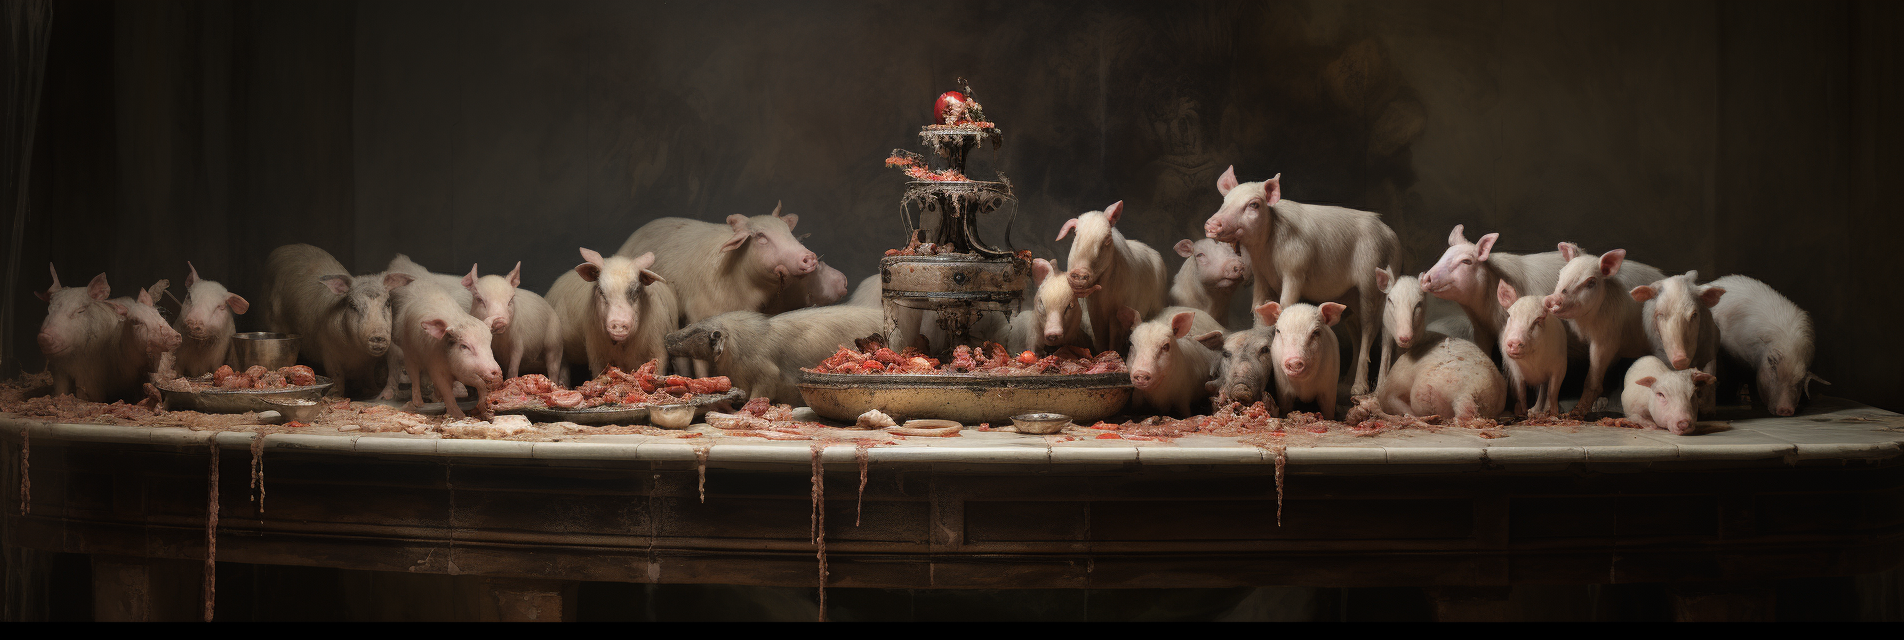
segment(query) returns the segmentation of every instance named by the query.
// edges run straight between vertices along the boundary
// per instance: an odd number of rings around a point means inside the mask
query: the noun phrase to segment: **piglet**
[[[1201,309],[1220,321],[1227,320],[1230,303],[1237,289],[1253,282],[1253,272],[1248,258],[1233,244],[1204,238],[1193,241],[1188,239],[1180,240],[1174,247],[1177,254],[1186,259],[1175,275],[1169,293],[1170,305]]]
[[[711,362],[711,373],[729,377],[735,387],[746,390],[752,397],[770,397],[774,403],[805,404],[797,384],[800,369],[817,365],[843,346],[853,346],[854,340],[879,331],[884,317],[879,309],[849,305],[836,305],[802,309],[771,316],[751,311],[729,312],[699,321],[665,336],[667,354]]]
[[[1141,318],[1150,318],[1164,307],[1165,268],[1161,255],[1145,243],[1127,239],[1114,226],[1120,221],[1124,206],[1120,200],[1101,211],[1087,212],[1065,222],[1055,239],[1061,241],[1074,231],[1076,232],[1069,251],[1066,278],[1075,295],[1086,299],[1094,351],[1101,351],[1118,348],[1122,334],[1111,329],[1112,319],[1125,307],[1135,308]]]
[[[1472,340],[1479,345],[1496,345],[1506,317],[1501,306],[1495,303],[1498,284],[1506,281],[1515,291],[1534,293],[1550,291],[1567,261],[1558,251],[1523,255],[1493,250],[1500,234],[1491,232],[1472,242],[1465,238],[1463,225],[1456,225],[1448,236],[1448,248],[1433,267],[1419,276],[1421,289],[1427,294],[1459,304],[1470,323]]]
[[[1814,351],[1812,324],[1807,313],[1762,281],[1739,275],[1729,275],[1709,283],[1728,292],[1710,308],[1724,352],[1753,368],[1760,397],[1770,413],[1782,416],[1793,415],[1801,398],[1808,395],[1810,382],[1830,384],[1809,370]]]
[[[566,386],[568,381],[566,368],[562,366],[563,355],[562,327],[551,305],[539,294],[519,289],[521,263],[517,262],[507,276],[491,275],[478,277],[476,265],[458,282],[471,296],[469,312],[472,317],[487,319],[494,337],[492,346],[499,363],[504,366],[506,378],[516,378],[525,371],[524,362],[528,364],[527,373],[544,373],[558,384]]]
[[[150,289],[141,289],[136,297],[131,296],[112,299],[116,310],[121,313],[125,321],[126,337],[136,345],[136,349],[127,352],[140,354],[132,365],[142,384],[146,374],[155,372],[164,367],[160,363],[169,361],[172,354],[181,346],[182,336],[163,317],[156,305],[157,297],[152,291],[162,292],[169,284],[167,280],[160,280]]]
[[[99,274],[84,288],[69,288],[60,286],[56,270],[49,264],[53,282],[47,291],[34,293],[49,304],[48,313],[36,338],[52,374],[55,395],[72,394],[85,401],[106,402],[134,397],[141,382],[138,370],[145,356],[143,347],[132,336],[126,317],[130,312],[123,304],[108,300],[111,290],[104,273]]]
[[[1050,261],[1035,257],[1032,262],[1032,275],[1036,288],[1030,309],[1018,312],[1013,318],[1007,345],[1014,354],[1029,350],[1052,350],[1069,344],[1089,349],[1093,345],[1091,334],[1086,331],[1085,308],[1069,283]]]
[[[1584,415],[1603,394],[1604,376],[1615,358],[1636,358],[1653,352],[1640,317],[1641,304],[1628,294],[1634,283],[1653,282],[1664,278],[1657,270],[1636,263],[1622,276],[1626,250],[1615,249],[1598,256],[1588,254],[1572,243],[1562,242],[1558,247],[1567,264],[1561,271],[1551,293],[1542,302],[1549,313],[1565,320],[1570,328],[1588,347],[1589,369],[1580,398],[1572,411],[1573,415]]]
[[[614,255],[631,259],[651,253],[654,257],[644,268],[669,283],[666,289],[677,298],[675,304],[685,321],[690,323],[725,312],[738,310],[763,311],[791,281],[814,273],[819,267],[819,258],[791,233],[800,217],[793,214],[783,215],[778,204],[771,215],[750,216],[729,215],[723,224],[669,217],[652,220],[633,233]]]
[[[1400,348],[1400,355],[1390,367],[1386,365],[1374,393],[1385,413],[1421,416],[1443,416],[1466,422],[1499,415],[1504,403],[1507,385],[1485,351],[1470,341],[1426,330],[1426,302],[1416,276],[1393,278],[1385,271],[1378,274],[1378,281],[1387,291],[1384,318],[1384,356],[1385,366],[1390,342]]]
[[[1298,303],[1285,309],[1278,303],[1258,313],[1264,320],[1274,322],[1276,334],[1271,344],[1271,361],[1274,367],[1279,409],[1292,410],[1296,401],[1315,402],[1324,418],[1333,420],[1336,414],[1337,381],[1340,365],[1337,340],[1330,327],[1339,322],[1347,306],[1327,301],[1319,306]]]
[[[1271,346],[1275,333],[1274,319],[1269,317],[1253,328],[1233,332],[1223,337],[1214,376],[1207,388],[1218,406],[1234,403],[1249,404],[1265,400],[1271,415],[1276,413],[1275,399],[1267,393],[1275,366],[1271,359]],[[1274,303],[1266,303],[1252,310],[1260,319]]]
[[[1717,376],[1718,331],[1710,310],[1726,292],[1723,287],[1696,284],[1697,271],[1689,271],[1683,274],[1633,288],[1629,293],[1637,301],[1642,302],[1641,316],[1646,336],[1653,347],[1653,354],[1676,370],[1696,368]],[[1715,385],[1701,386],[1699,404],[1700,410],[1709,411],[1716,407]]]
[[[561,324],[566,362],[587,363],[590,376],[598,376],[610,365],[633,371],[650,360],[659,360],[657,374],[667,373],[664,337],[678,326],[677,298],[666,280],[648,268],[656,264],[656,257],[651,252],[634,257],[614,256],[605,258],[591,249],[579,248],[584,261],[556,281],[546,296]]]
[[[1194,415],[1208,397],[1206,386],[1217,361],[1215,345],[1220,349],[1222,342],[1221,325],[1206,312],[1186,307],[1168,307],[1154,319],[1137,325],[1130,334],[1131,354],[1129,361],[1130,377],[1135,390],[1134,405],[1180,416]],[[1126,318],[1134,317],[1139,312],[1127,307],[1123,312]]]
[[[188,260],[189,272],[186,281],[186,295],[182,301],[181,311],[173,327],[184,337],[175,357],[175,365],[179,374],[186,376],[198,376],[215,371],[218,367],[227,363],[232,337],[235,333],[235,314],[245,314],[251,306],[246,299],[228,290],[221,283],[202,279]]]
[[[1626,373],[1624,390],[1621,399],[1626,418],[1647,428],[1668,430],[1677,435],[1687,435],[1693,431],[1697,422],[1696,396],[1700,389],[1711,386],[1715,377],[1702,371],[1692,370],[1673,370],[1657,357],[1647,355],[1635,362]]]
[[[444,392],[456,381],[476,390],[478,416],[486,417],[489,410],[485,401],[489,387],[502,381],[502,372],[493,355],[491,330],[489,320],[472,317],[443,287],[425,285],[400,288],[394,296],[397,346],[403,353],[402,360],[412,382],[412,399],[404,406],[412,410],[423,404],[423,386],[420,381],[428,380],[443,398],[447,414],[458,419],[466,416],[452,395]]]
[[[305,244],[279,246],[268,256],[266,265],[265,324],[270,331],[298,334],[302,359],[315,363],[334,384],[329,393],[349,397],[348,388],[362,382],[374,388],[379,368],[391,346],[391,320],[390,291],[407,285],[415,279],[411,274],[392,272],[352,277],[336,259],[320,248]]]
[[[1536,416],[1559,416],[1558,391],[1565,376],[1568,356],[1567,332],[1561,321],[1551,318],[1539,295],[1521,296],[1509,282],[1502,280],[1497,283],[1497,304],[1507,312],[1499,343],[1505,369],[1516,400],[1514,415],[1526,417],[1530,415],[1526,399],[1526,387],[1531,385],[1539,388],[1532,414]]]

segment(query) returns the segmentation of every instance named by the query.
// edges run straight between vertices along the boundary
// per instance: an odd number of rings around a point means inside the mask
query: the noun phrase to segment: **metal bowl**
[[[1134,392],[1127,373],[1077,375],[1002,376],[963,374],[929,375],[882,375],[826,374],[801,371],[798,384],[805,402],[823,417],[849,422],[868,409],[878,409],[897,418],[936,418],[954,420],[970,425],[983,423],[1004,424],[1014,415],[1036,412],[1055,412],[1067,414],[1080,421],[1095,421],[1121,412]]]
[[[691,425],[696,415],[697,410],[706,411],[692,404],[675,404],[673,405],[657,405],[649,407],[649,419],[653,426],[670,429],[683,429]]]
[[[231,343],[233,366],[237,371],[243,371],[254,365],[260,365],[272,370],[295,365],[299,350],[299,339],[298,335],[267,332],[246,332],[235,334]]]
[[[236,413],[277,410],[284,408],[271,402],[289,402],[301,400],[314,400],[322,396],[332,385],[332,380],[323,376],[315,376],[316,384],[272,389],[213,389],[195,390],[173,386],[169,380],[155,383],[168,410],[193,410],[209,413]]]
[[[1022,434],[1028,434],[1043,435],[1055,433],[1071,422],[1071,417],[1067,415],[1058,413],[1032,413],[1017,415],[1012,417],[1015,430]]]

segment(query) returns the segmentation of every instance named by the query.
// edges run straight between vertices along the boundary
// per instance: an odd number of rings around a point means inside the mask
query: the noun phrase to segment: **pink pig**
[[[1164,308],[1165,267],[1161,255],[1145,243],[1128,239],[1115,228],[1123,212],[1123,204],[1120,200],[1101,211],[1087,212],[1065,222],[1055,239],[1063,240],[1075,230],[1076,234],[1069,251],[1066,278],[1075,295],[1085,298],[1094,350],[1121,349],[1125,336],[1111,327],[1112,321],[1124,307],[1135,308],[1141,320],[1149,318]]]
[[[1658,358],[1650,355],[1641,358],[1630,367],[1625,377],[1625,385],[1621,400],[1626,418],[1649,428],[1670,430],[1674,435],[1688,435],[1696,428],[1697,414],[1695,397],[1701,389],[1711,386],[1714,376],[1701,371],[1692,370],[1674,371]]]
[[[610,365],[632,371],[651,359],[658,360],[658,373],[666,373],[668,366],[664,338],[678,327],[677,299],[666,280],[648,268],[656,264],[655,254],[648,253],[635,257],[613,256],[605,258],[591,249],[580,248],[584,262],[557,280],[546,297],[561,321],[565,358],[567,362],[587,363],[591,376],[597,376]]]
[[[184,337],[176,356],[177,373],[186,376],[197,376],[212,372],[227,361],[230,343],[235,332],[235,314],[246,314],[250,305],[246,299],[228,290],[220,283],[200,278],[194,266],[188,261],[189,273],[186,280],[186,293],[179,316],[174,327]]]
[[[403,363],[412,381],[412,399],[404,406],[413,410],[423,403],[423,381],[427,379],[444,399],[447,413],[453,417],[460,418],[466,416],[448,391],[456,381],[476,390],[476,411],[480,417],[490,413],[485,400],[489,386],[502,380],[502,372],[493,355],[490,322],[470,316],[443,287],[424,285],[399,288],[394,294],[397,348],[401,349]]]
[[[70,394],[90,402],[108,402],[134,397],[138,392],[141,368],[145,358],[145,348],[134,338],[132,326],[126,319],[130,311],[125,305],[109,300],[110,290],[105,274],[99,274],[84,288],[69,288],[60,286],[56,270],[49,264],[53,284],[46,290],[35,295],[50,305],[37,337],[37,341],[51,371],[56,395]]]
[[[1448,236],[1449,247],[1434,266],[1420,276],[1420,287],[1424,293],[1459,304],[1470,322],[1475,343],[1489,350],[1496,343],[1506,316],[1503,308],[1495,303],[1498,282],[1507,282],[1515,291],[1535,294],[1551,290],[1566,260],[1557,252],[1520,255],[1493,250],[1499,237],[1498,233],[1487,234],[1472,243],[1465,238],[1463,225],[1456,225]]]
[[[1204,238],[1193,241],[1188,239],[1181,240],[1173,247],[1177,254],[1186,259],[1174,277],[1169,293],[1170,303],[1174,306],[1184,306],[1203,310],[1227,325],[1230,303],[1237,290],[1253,281],[1251,264],[1248,257],[1234,244]]]
[[[653,253],[651,271],[669,283],[683,321],[691,323],[732,310],[762,311],[792,282],[819,269],[819,259],[791,233],[800,217],[793,214],[782,215],[778,205],[771,214],[749,217],[737,214],[728,216],[724,224],[669,217],[653,220],[634,232],[614,255],[627,258]]]
[[[1273,320],[1277,332],[1271,343],[1271,363],[1274,369],[1279,408],[1284,411],[1292,410],[1296,401],[1316,402],[1325,419],[1335,419],[1337,383],[1340,366],[1337,338],[1329,327],[1339,322],[1347,306],[1327,301],[1319,306],[1296,304],[1285,309],[1276,304],[1258,312],[1265,320]]]

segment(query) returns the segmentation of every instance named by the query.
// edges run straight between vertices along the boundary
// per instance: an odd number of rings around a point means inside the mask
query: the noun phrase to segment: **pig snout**
[[[1689,419],[1682,418],[1678,420],[1674,421],[1669,424],[1669,428],[1672,433],[1676,435],[1684,435],[1693,431],[1693,422]]]
[[[810,274],[817,270],[819,263],[817,256],[813,251],[806,251],[800,256],[797,268],[796,276],[802,276]]]
[[[1248,268],[1246,264],[1239,260],[1232,260],[1225,264],[1223,272],[1223,277],[1227,279],[1234,280],[1242,278],[1245,274]]]
[[[499,365],[491,364],[480,372],[483,381],[488,384],[494,384],[501,380],[503,375]]]
[[[627,339],[631,335],[633,328],[631,321],[620,319],[607,321],[606,330],[608,335],[612,342],[618,344]]]
[[[1291,357],[1283,360],[1281,365],[1286,375],[1293,378],[1302,376],[1306,370],[1307,364],[1305,360],[1299,357]]]
[[[1147,390],[1152,387],[1156,379],[1154,373],[1147,369],[1134,369],[1129,373],[1133,384],[1137,389]]]
[[[1225,221],[1218,217],[1213,217],[1204,224],[1204,229],[1206,233],[1206,237],[1224,242],[1234,241],[1235,229],[1229,225]]]
[[[1522,340],[1518,338],[1511,338],[1505,341],[1504,350],[1509,357],[1517,359],[1523,357],[1524,345]]]
[[[1092,285],[1094,278],[1094,273],[1087,267],[1080,267],[1071,270],[1067,274],[1068,281],[1074,292],[1088,288]]]
[[[37,335],[37,341],[43,355],[56,355],[66,350],[66,345],[57,337],[51,334],[42,332]]]
[[[1792,416],[1795,412],[1794,407],[1789,404],[1783,404],[1772,407],[1772,412],[1779,416],[1786,417]]]
[[[1409,348],[1412,343],[1413,337],[1411,332],[1406,334],[1398,334],[1395,338],[1398,347],[1405,349]]]
[[[390,346],[390,338],[386,335],[373,335],[367,338],[367,346],[371,355],[376,356],[382,356],[387,352]]]
[[[1572,316],[1568,314],[1569,308],[1567,300],[1560,294],[1550,294],[1542,299],[1542,306],[1551,314],[1560,317],[1567,318]]]
[[[1256,390],[1252,388],[1248,385],[1240,382],[1229,385],[1224,394],[1228,400],[1245,404],[1250,404],[1256,401]]]
[[[1674,370],[1684,370],[1689,368],[1691,364],[1690,358],[1683,353],[1674,353],[1671,359],[1671,365]]]
[[[184,323],[185,333],[196,340],[206,340],[211,338],[209,327],[199,320],[194,319],[188,320]]]
[[[501,315],[488,318],[487,323],[493,334],[500,334],[506,331],[510,325],[509,321]]]

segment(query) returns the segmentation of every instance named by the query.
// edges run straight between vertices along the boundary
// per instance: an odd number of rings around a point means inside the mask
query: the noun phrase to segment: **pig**
[[[778,297],[789,282],[816,272],[820,260],[791,233],[800,218],[794,214],[782,215],[778,204],[771,215],[752,216],[728,215],[725,225],[682,218],[660,218],[645,224],[627,239],[615,255],[631,259],[651,252],[655,259],[646,268],[667,282],[675,298],[680,322],[691,323],[722,313],[739,310],[761,311]]]
[[[1127,239],[1115,227],[1121,216],[1124,204],[1120,200],[1101,211],[1087,212],[1065,222],[1055,239],[1062,241],[1074,230],[1077,234],[1071,245],[1067,261],[1067,280],[1076,296],[1085,298],[1094,350],[1103,351],[1119,347],[1124,334],[1112,330],[1111,322],[1121,308],[1134,308],[1142,319],[1150,318],[1164,307],[1166,273],[1161,255],[1145,243]]]
[[[1521,296],[1506,279],[1497,281],[1497,303],[1506,313],[1500,340],[1503,363],[1516,400],[1515,416],[1559,416],[1558,392],[1566,373],[1568,355],[1567,332],[1558,320],[1550,321],[1550,316],[1539,295]],[[1529,384],[1540,388],[1531,415],[1526,402],[1526,388]]]
[[[814,272],[791,280],[766,307],[762,312],[771,315],[807,307],[831,305],[847,296],[849,281],[843,273],[822,261]]]
[[[851,305],[839,305],[802,309],[771,316],[751,311],[729,312],[699,321],[666,336],[666,350],[670,356],[694,358],[712,363],[711,373],[728,376],[735,387],[746,390],[753,397],[770,397],[774,403],[805,404],[797,385],[800,370],[820,363],[843,346],[852,347],[855,340],[880,331],[884,316],[881,310]]]
[[[1641,317],[1646,336],[1653,349],[1653,354],[1676,370],[1695,368],[1716,376],[1718,372],[1718,332],[1709,309],[1726,293],[1723,287],[1697,284],[1697,271],[1689,271],[1683,274],[1633,288],[1629,292],[1633,299],[1642,303]],[[1700,386],[1699,408],[1705,412],[1716,408],[1716,385]]]
[[[1273,375],[1274,364],[1271,360],[1271,344],[1275,335],[1274,319],[1266,319],[1257,326],[1225,335],[1218,346],[1220,359],[1216,366],[1212,382],[1206,388],[1219,406],[1234,402],[1246,404],[1264,400],[1271,414],[1277,413],[1276,400],[1266,393]],[[1260,317],[1271,309],[1271,302],[1254,308],[1252,312]]]
[[[1706,372],[1694,370],[1674,371],[1656,356],[1646,355],[1633,364],[1626,373],[1624,390],[1621,399],[1626,418],[1647,428],[1668,430],[1676,435],[1689,435],[1696,427],[1697,415],[1695,396],[1702,388],[1711,386],[1715,378]]]
[[[566,386],[568,382],[567,368],[562,366],[564,355],[562,328],[553,308],[541,295],[519,289],[521,263],[517,262],[507,276],[491,275],[478,277],[476,265],[458,283],[471,296],[469,312],[472,317],[487,319],[493,334],[493,351],[507,378],[516,378],[525,371],[523,364],[528,363],[527,373],[544,373],[558,384]]]
[[[1204,224],[1207,237],[1237,244],[1250,258],[1254,274],[1252,306],[1277,298],[1280,308],[1287,311],[1300,300],[1325,301],[1347,299],[1356,304],[1360,327],[1351,395],[1368,394],[1368,358],[1377,333],[1384,297],[1372,275],[1378,267],[1400,265],[1400,246],[1396,235],[1375,213],[1331,206],[1308,205],[1280,198],[1280,174],[1264,182],[1238,183],[1233,166],[1218,178],[1217,189],[1225,197],[1222,205]],[[1344,298],[1352,290],[1359,294],[1353,298]]]
[[[145,356],[143,347],[134,339],[127,318],[130,311],[122,304],[109,300],[110,286],[104,273],[99,274],[84,288],[61,287],[55,266],[49,264],[53,282],[47,291],[34,293],[50,305],[37,337],[37,341],[51,371],[55,395],[72,395],[89,402],[107,402],[135,397],[140,385],[139,369]]]
[[[1566,261],[1558,251],[1524,255],[1492,251],[1500,234],[1490,233],[1471,243],[1465,238],[1463,225],[1455,225],[1448,238],[1449,247],[1434,266],[1419,277],[1422,292],[1459,304],[1470,323],[1472,340],[1479,345],[1497,345],[1506,316],[1502,306],[1495,304],[1494,297],[1500,282],[1507,282],[1517,293],[1550,291]]]
[[[1727,275],[1709,284],[1726,289],[1727,293],[1711,307],[1711,315],[1717,329],[1722,351],[1754,369],[1759,396],[1769,412],[1781,416],[1793,416],[1800,398],[1808,395],[1810,382],[1830,384],[1809,370],[1814,351],[1812,324],[1807,313],[1763,282],[1743,275]]]
[[[1131,352],[1129,366],[1131,382],[1135,388],[1133,405],[1184,416],[1197,414],[1209,397],[1206,387],[1217,362],[1217,353],[1209,344],[1221,345],[1221,325],[1206,312],[1188,307],[1170,307],[1162,310],[1155,319],[1136,325],[1130,334]],[[1139,313],[1133,308],[1127,306],[1123,311],[1127,318]]]
[[[330,394],[349,397],[348,388],[362,381],[374,388],[378,367],[391,347],[391,319],[390,292],[415,280],[411,274],[392,272],[351,277],[340,262],[320,248],[306,244],[293,244],[275,248],[266,260],[265,325],[270,331],[298,334],[302,359],[315,363],[333,383]]]
[[[461,278],[455,275],[432,272],[410,259],[407,255],[399,253],[395,255],[386,268],[386,273],[402,273],[410,276],[415,280],[426,281],[444,290],[461,306],[467,309],[472,305],[471,293],[463,287]]]
[[[160,280],[150,289],[141,289],[136,297],[122,297],[109,300],[124,318],[127,333],[126,338],[134,342],[137,348],[126,352],[138,354],[131,365],[139,373],[140,383],[145,382],[145,375],[160,370],[162,362],[171,363],[171,354],[181,346],[182,337],[163,317],[156,305],[157,296],[152,291],[162,292],[170,284],[165,280]]]
[[[1549,313],[1566,321],[1571,333],[1586,345],[1589,359],[1588,377],[1583,381],[1582,395],[1572,411],[1573,415],[1584,415],[1602,395],[1606,372],[1615,358],[1636,358],[1652,352],[1640,315],[1641,304],[1630,296],[1631,282],[1656,282],[1665,278],[1657,269],[1636,263],[1626,265],[1625,275],[1621,274],[1626,252],[1622,249],[1615,249],[1599,256],[1588,254],[1572,243],[1562,242],[1557,246],[1567,264],[1561,271],[1551,293],[1542,300]]]
[[[1378,401],[1386,413],[1425,416],[1442,416],[1465,422],[1499,415],[1505,401],[1506,383],[1484,349],[1467,340],[1427,330],[1426,301],[1416,276],[1395,277],[1387,269],[1377,272],[1378,286],[1385,290],[1383,364],[1375,392]],[[1399,357],[1391,364],[1391,348],[1399,347]]]
[[[428,380],[444,399],[446,412],[453,418],[463,418],[465,414],[451,395],[440,393],[458,382],[476,390],[477,414],[486,418],[489,410],[485,401],[488,388],[502,380],[502,371],[493,356],[491,322],[471,316],[446,288],[427,283],[416,283],[394,291],[396,345],[403,354],[402,360],[412,382],[412,396],[404,408],[413,410],[423,403],[423,381]]]
[[[1042,258],[1033,258],[1032,275],[1036,287],[1030,309],[1018,312],[1013,318],[1007,347],[1015,353],[1031,350],[1049,351],[1068,345],[1089,349],[1093,344],[1092,335],[1086,331],[1085,308],[1071,288],[1067,278],[1058,277],[1056,265]]]
[[[1174,247],[1177,254],[1186,259],[1174,277],[1169,293],[1170,304],[1201,309],[1220,321],[1227,321],[1230,303],[1238,287],[1252,283],[1252,272],[1249,260],[1235,245],[1205,238],[1193,241],[1188,239],[1180,240]]]
[[[610,365],[633,371],[650,360],[658,360],[658,373],[666,374],[668,364],[663,343],[666,335],[678,327],[679,310],[675,294],[662,276],[648,269],[657,262],[654,253],[645,253],[635,257],[615,256],[604,258],[594,250],[579,248],[584,261],[556,281],[546,296],[561,325],[566,362],[586,363],[591,376],[598,376]]]
[[[1274,322],[1275,331],[1270,354],[1277,389],[1278,407],[1285,411],[1293,409],[1295,401],[1315,401],[1325,419],[1334,420],[1336,413],[1337,380],[1340,367],[1337,338],[1329,327],[1339,323],[1346,306],[1340,303],[1326,302],[1321,305],[1295,304],[1285,309],[1278,303],[1258,313],[1265,322]]]
[[[1397,347],[1405,352],[1412,345],[1415,338],[1426,329],[1426,302],[1415,275],[1396,277],[1390,268],[1384,267],[1375,271],[1376,285],[1385,295],[1383,318],[1384,337],[1378,373],[1378,383],[1387,376]]]
[[[220,283],[202,279],[188,260],[189,272],[186,281],[186,294],[174,326],[183,338],[175,357],[175,366],[178,373],[185,376],[200,376],[214,371],[228,361],[231,340],[236,331],[235,315],[245,314],[251,306],[246,299],[230,291]]]
[[[856,286],[848,299],[844,304],[872,308],[883,308],[882,294],[883,290],[881,277],[878,273],[865,278]]]

